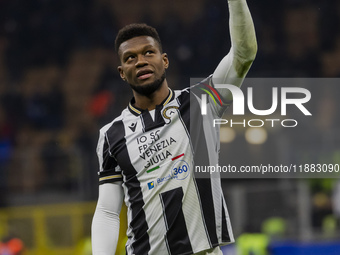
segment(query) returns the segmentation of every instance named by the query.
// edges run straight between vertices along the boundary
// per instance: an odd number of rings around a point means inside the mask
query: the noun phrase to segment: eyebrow
[[[147,46],[146,44],[143,48],[136,50],[139,51],[144,51],[148,49],[153,48],[151,49],[158,48],[156,46],[149,44]],[[122,53],[122,55],[121,55],[123,59],[124,59],[126,55],[135,54],[135,51],[131,51],[129,50],[127,51]]]

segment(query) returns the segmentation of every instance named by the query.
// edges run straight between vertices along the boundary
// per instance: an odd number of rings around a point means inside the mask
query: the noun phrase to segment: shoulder
[[[125,119],[123,118],[127,118],[129,114],[130,114],[128,109],[126,107],[121,113],[120,115],[113,119],[113,120],[102,127],[100,129],[100,134],[104,134],[113,127],[119,123],[120,123]]]
[[[212,76],[214,76],[212,74],[205,78],[197,78],[192,80],[190,86],[185,88],[181,90],[176,90],[174,91],[175,97],[175,99],[180,100],[180,101],[190,99],[190,95],[193,94],[197,95],[201,95],[204,90],[205,89],[214,87],[212,80]]]
[[[187,94],[193,91],[197,88],[200,87],[204,87],[207,85],[213,86],[213,82],[212,80],[213,74],[212,74],[207,77],[203,78],[195,78],[191,79],[190,86],[185,88],[181,90],[176,90],[174,91],[176,96],[179,96],[183,94]]]

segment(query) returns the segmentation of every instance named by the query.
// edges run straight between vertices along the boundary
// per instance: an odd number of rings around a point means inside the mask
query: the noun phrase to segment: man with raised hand
[[[193,112],[200,107],[201,93],[207,92],[217,99],[218,103],[208,102],[208,112],[211,117],[221,117],[232,99],[230,91],[214,84],[231,84],[239,87],[256,56],[257,46],[253,22],[245,0],[229,0],[230,22],[230,30],[232,45],[229,53],[224,57],[211,76],[194,86],[180,91],[173,91],[168,84],[165,71],[170,66],[167,54],[163,52],[161,41],[156,30],[146,24],[132,24],[120,29],[115,44],[121,64],[118,68],[121,78],[129,84],[133,92],[133,97],[127,108],[122,111],[121,115],[101,129],[97,149],[100,167],[99,176],[99,197],[92,225],[92,246],[94,255],[111,255],[115,253],[119,232],[119,216],[123,199],[128,209],[128,224],[126,250],[127,255],[158,255],[169,254],[173,255],[196,254],[222,254],[220,246],[234,242],[230,221],[219,178],[197,178],[194,172],[195,166],[200,164],[213,165],[218,164],[219,139],[219,129],[203,123],[203,116],[198,113],[192,121]]]

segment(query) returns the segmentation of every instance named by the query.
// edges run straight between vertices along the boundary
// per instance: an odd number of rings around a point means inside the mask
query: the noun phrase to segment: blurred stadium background
[[[118,63],[113,46],[116,33],[123,25],[134,22],[145,22],[157,28],[170,59],[168,78],[171,87],[177,89],[187,87],[191,77],[206,77],[211,73],[224,55],[229,51],[228,16],[225,0],[179,0],[167,1],[145,0],[72,0],[0,0],[0,238],[17,237],[24,241],[25,254],[44,255],[92,254],[89,247],[90,227],[98,191],[97,174],[98,165],[95,150],[99,128],[117,116],[131,98],[130,88],[120,80],[116,67]],[[251,245],[256,246],[253,254],[340,254],[339,230],[340,204],[338,179],[277,179],[224,179],[225,192],[238,244],[227,248],[230,254],[250,255]],[[257,31],[259,50],[256,60],[247,77],[268,78],[278,77],[335,78],[340,77],[340,2],[336,0],[248,0]],[[295,163],[317,163],[340,164],[340,109],[339,104],[340,86],[306,86],[312,93],[312,121],[291,133],[282,131],[267,134],[267,139],[260,144],[251,144],[245,138],[245,129],[237,130],[234,140],[222,143],[222,147],[233,160],[254,164],[269,158],[277,162],[289,162],[293,158]],[[270,245],[270,253],[263,253],[263,247]]]

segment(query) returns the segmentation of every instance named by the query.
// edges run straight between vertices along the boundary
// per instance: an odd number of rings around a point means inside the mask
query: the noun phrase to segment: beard
[[[161,77],[153,82],[152,83],[140,86],[131,84],[129,84],[132,89],[139,94],[145,96],[149,96],[155,92],[155,91],[159,90],[166,77],[165,71],[164,71]]]

